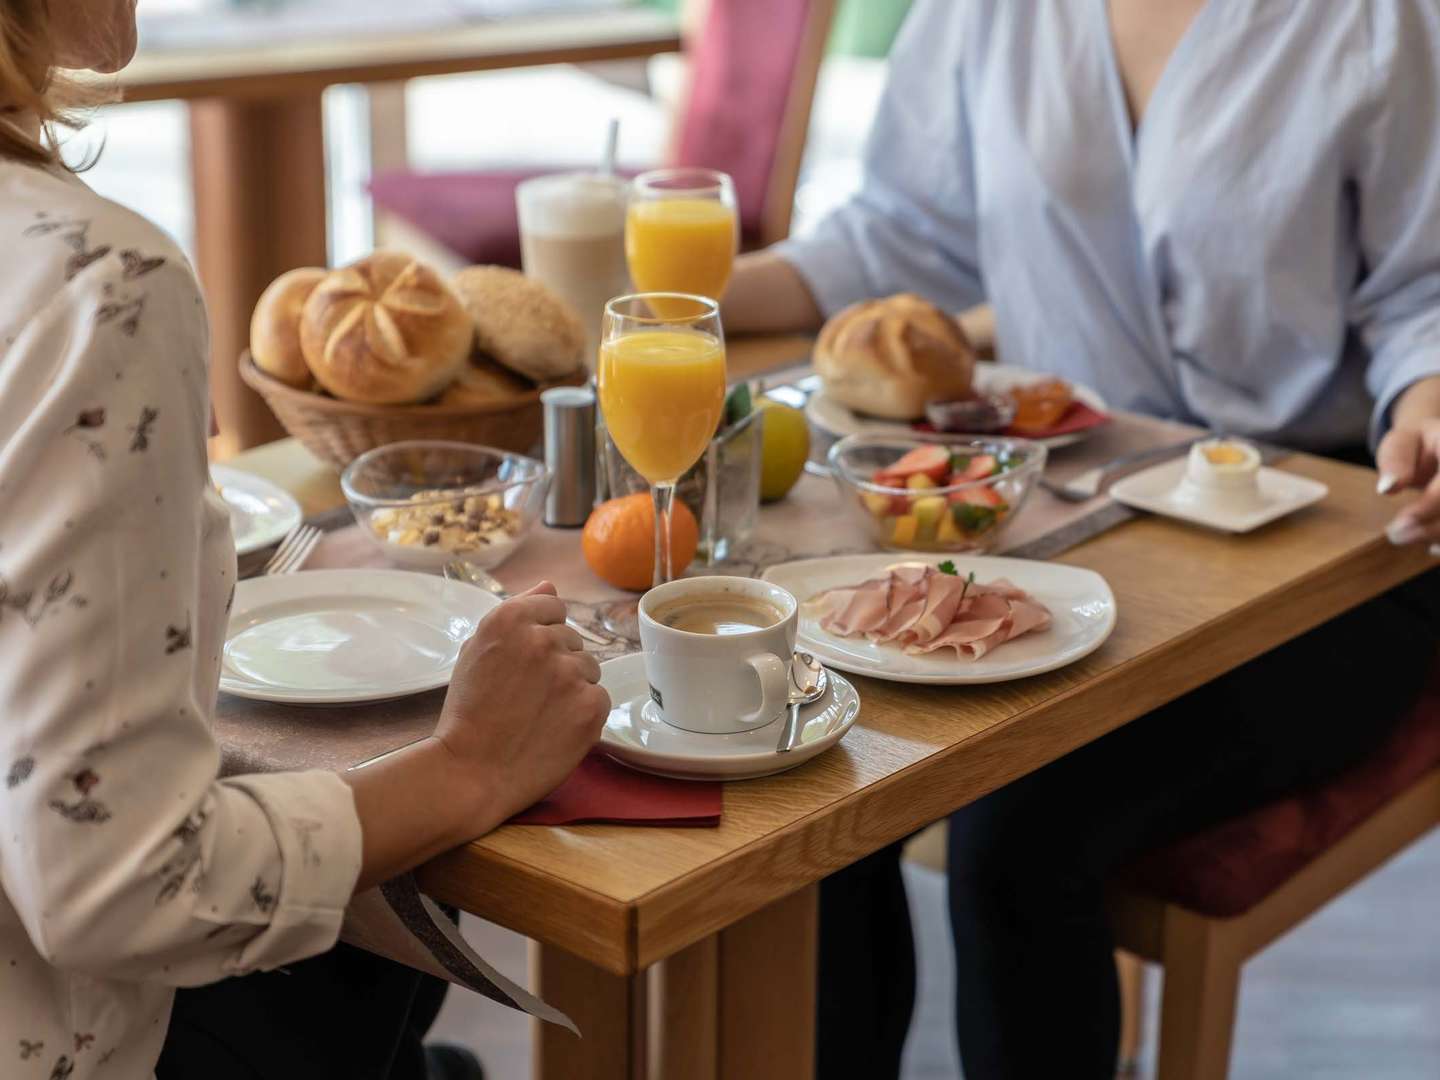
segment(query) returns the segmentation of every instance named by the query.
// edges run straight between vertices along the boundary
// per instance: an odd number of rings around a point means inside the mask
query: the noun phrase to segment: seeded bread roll
[[[971,391],[975,356],[957,321],[925,299],[913,294],[899,294],[883,299],[863,301],[842,310],[828,321],[817,340],[812,364],[823,379],[826,395],[858,412],[885,419],[908,421],[923,418],[927,402],[961,399]]]
[[[465,366],[474,344],[474,326],[452,291],[435,271],[404,254],[380,252],[329,274],[315,287],[302,310],[300,338],[305,360],[321,386],[339,399],[368,404],[404,404],[428,400],[450,384]]]
[[[253,312],[250,329],[250,351],[256,366],[273,377],[291,386],[303,389],[312,387],[314,379],[301,350],[299,331],[301,311],[307,299],[328,272],[322,268],[299,268],[280,275],[262,294]]]
[[[581,321],[570,305],[541,283],[514,270],[497,266],[474,266],[458,272],[451,282],[475,325],[477,349],[500,364],[539,384],[570,375],[581,366],[585,336]]]

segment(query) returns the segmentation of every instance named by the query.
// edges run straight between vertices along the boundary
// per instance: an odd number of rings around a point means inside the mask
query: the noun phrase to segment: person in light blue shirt
[[[919,0],[892,52],[888,85],[869,140],[862,190],[809,235],[740,259],[724,308],[730,330],[804,330],[856,300],[912,290],[955,312],[988,303],[1003,359],[1095,386],[1114,406],[1352,459],[1378,454],[1380,493],[1423,488],[1388,529],[1394,544],[1440,543],[1440,2],[1423,0]],[[1100,888],[1109,871],[1143,849],[1334,774],[1373,749],[1416,693],[1435,652],[1435,573],[1408,590],[1365,606],[956,814],[951,823],[950,892],[959,985],[957,1022],[966,1077],[1108,1077],[1114,1074],[1119,1005]],[[908,922],[893,850],[827,882],[823,891],[820,1075],[894,1075],[913,991]],[[875,954],[896,957],[890,969],[855,966]]]

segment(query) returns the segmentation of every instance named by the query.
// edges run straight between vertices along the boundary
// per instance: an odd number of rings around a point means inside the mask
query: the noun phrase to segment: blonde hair
[[[98,103],[104,96],[56,73],[56,44],[51,33],[49,0],[0,0],[0,157],[41,165],[63,164],[57,150],[56,127],[82,127],[85,119],[79,110]],[[42,137],[36,138],[27,130],[21,118],[38,119]]]

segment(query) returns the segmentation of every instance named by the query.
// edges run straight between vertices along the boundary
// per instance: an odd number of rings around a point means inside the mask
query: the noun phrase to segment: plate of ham
[[[772,567],[763,578],[791,591],[801,602],[797,648],[840,670],[886,680],[915,683],[956,684],[1001,682],[1047,672],[1077,661],[1100,647],[1114,629],[1117,611],[1115,597],[1103,577],[1090,570],[1040,561],[982,556],[897,561],[894,553],[805,559]]]

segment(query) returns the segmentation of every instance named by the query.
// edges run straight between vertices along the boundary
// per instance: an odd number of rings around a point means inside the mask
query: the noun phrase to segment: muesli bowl
[[[1046,448],[1038,442],[1018,438],[980,437],[944,443],[878,435],[851,435],[837,442],[829,451],[828,460],[835,483],[853,518],[864,527],[877,547],[894,550],[936,552],[983,552],[995,549],[1026,502],[1046,462]]]
[[[458,442],[412,440],[379,447],[357,457],[341,474],[341,487],[358,524],[391,563],[405,568],[437,572],[457,557],[487,570],[500,565],[521,545],[540,516],[550,477],[542,462],[516,453]]]

